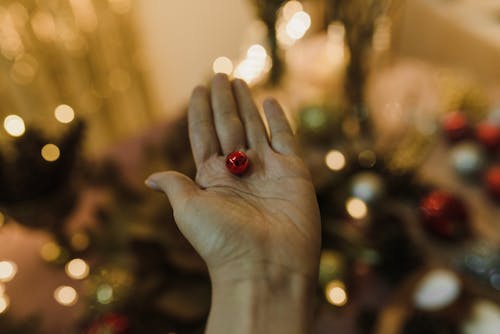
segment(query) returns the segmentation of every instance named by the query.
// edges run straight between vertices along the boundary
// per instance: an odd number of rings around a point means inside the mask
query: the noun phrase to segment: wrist
[[[239,268],[237,272],[232,268],[228,267],[210,271],[212,282],[212,308],[206,333],[211,333],[210,328],[216,328],[221,333],[229,332],[248,333],[298,333],[309,333],[312,320],[315,287],[317,281],[315,276],[293,271],[288,268],[263,262],[257,265],[253,264]],[[220,331],[223,327],[227,331]]]

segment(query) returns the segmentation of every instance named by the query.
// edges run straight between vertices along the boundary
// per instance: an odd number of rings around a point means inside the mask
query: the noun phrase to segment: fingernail
[[[145,185],[153,190],[157,191],[161,191],[161,189],[155,181],[150,178],[149,178],[145,180]]]
[[[214,79],[219,80],[228,80],[228,76],[224,73],[217,73],[214,75]]]
[[[245,87],[246,84],[244,80],[237,78],[233,80],[233,83],[237,86],[241,88]]]

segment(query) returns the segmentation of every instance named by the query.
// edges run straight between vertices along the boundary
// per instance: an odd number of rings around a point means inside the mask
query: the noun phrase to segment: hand
[[[314,190],[308,170],[298,154],[298,147],[292,131],[280,106],[274,99],[265,100],[264,109],[270,131],[268,137],[264,124],[254,103],[247,85],[241,80],[235,80],[231,83],[225,75],[217,74],[213,80],[210,91],[203,87],[198,87],[193,91],[188,112],[189,133],[192,151],[197,168],[196,182],[182,174],[172,171],[153,174],[146,182],[150,187],[165,191],[174,211],[174,218],[180,229],[206,262],[213,280],[242,280],[259,277],[268,280],[280,280],[280,276],[292,273],[315,279],[317,275],[320,243],[320,217]],[[250,162],[249,167],[243,176],[234,176],[225,168],[225,156],[235,150],[245,150]]]

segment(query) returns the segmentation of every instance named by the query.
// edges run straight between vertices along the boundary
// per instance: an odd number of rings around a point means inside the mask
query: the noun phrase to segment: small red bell
[[[225,160],[226,166],[226,167],[232,174],[237,175],[242,175],[246,170],[248,166],[249,162],[247,155],[244,152],[240,151],[234,151],[230,153],[229,153]]]

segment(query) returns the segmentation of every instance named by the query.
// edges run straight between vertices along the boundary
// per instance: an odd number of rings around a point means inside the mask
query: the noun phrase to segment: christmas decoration
[[[420,202],[420,211],[425,228],[440,238],[451,240],[465,236],[468,228],[468,214],[464,204],[461,199],[448,192],[440,190],[435,190],[426,195]]]
[[[129,320],[125,316],[118,314],[111,313],[103,316],[96,321],[87,332],[87,334],[105,334],[103,333],[112,334],[126,334],[130,332]]]
[[[494,198],[500,200],[500,167],[499,165],[496,165],[492,166],[486,171],[485,176],[485,184],[488,191]]]
[[[466,138],[469,134],[470,129],[469,126],[469,122],[466,115],[464,113],[456,111],[450,113],[445,116],[442,124],[443,130],[447,138],[451,141],[457,141]]]
[[[486,157],[480,146],[473,142],[466,141],[456,145],[451,149],[450,156],[451,163],[453,167],[457,173],[464,177],[473,177],[478,175],[482,170],[486,163]]]
[[[236,151],[229,153],[228,156],[227,155],[225,162],[227,168],[232,174],[237,175],[242,175],[247,170],[249,163],[248,157],[247,156],[244,152],[240,151]]]
[[[461,291],[461,283],[456,274],[448,270],[440,269],[435,269],[426,274],[417,285],[414,294],[414,302],[416,307],[425,311],[433,311],[440,310],[447,307],[456,301],[460,295]]]
[[[477,140],[487,149],[491,152],[497,152],[500,147],[500,126],[491,122],[481,122],[476,126],[475,133]]]
[[[382,178],[378,175],[374,173],[370,172],[364,172],[354,176],[351,182],[351,194],[356,197],[361,199],[367,203],[373,203],[379,200],[383,197],[385,191],[383,182]]]

